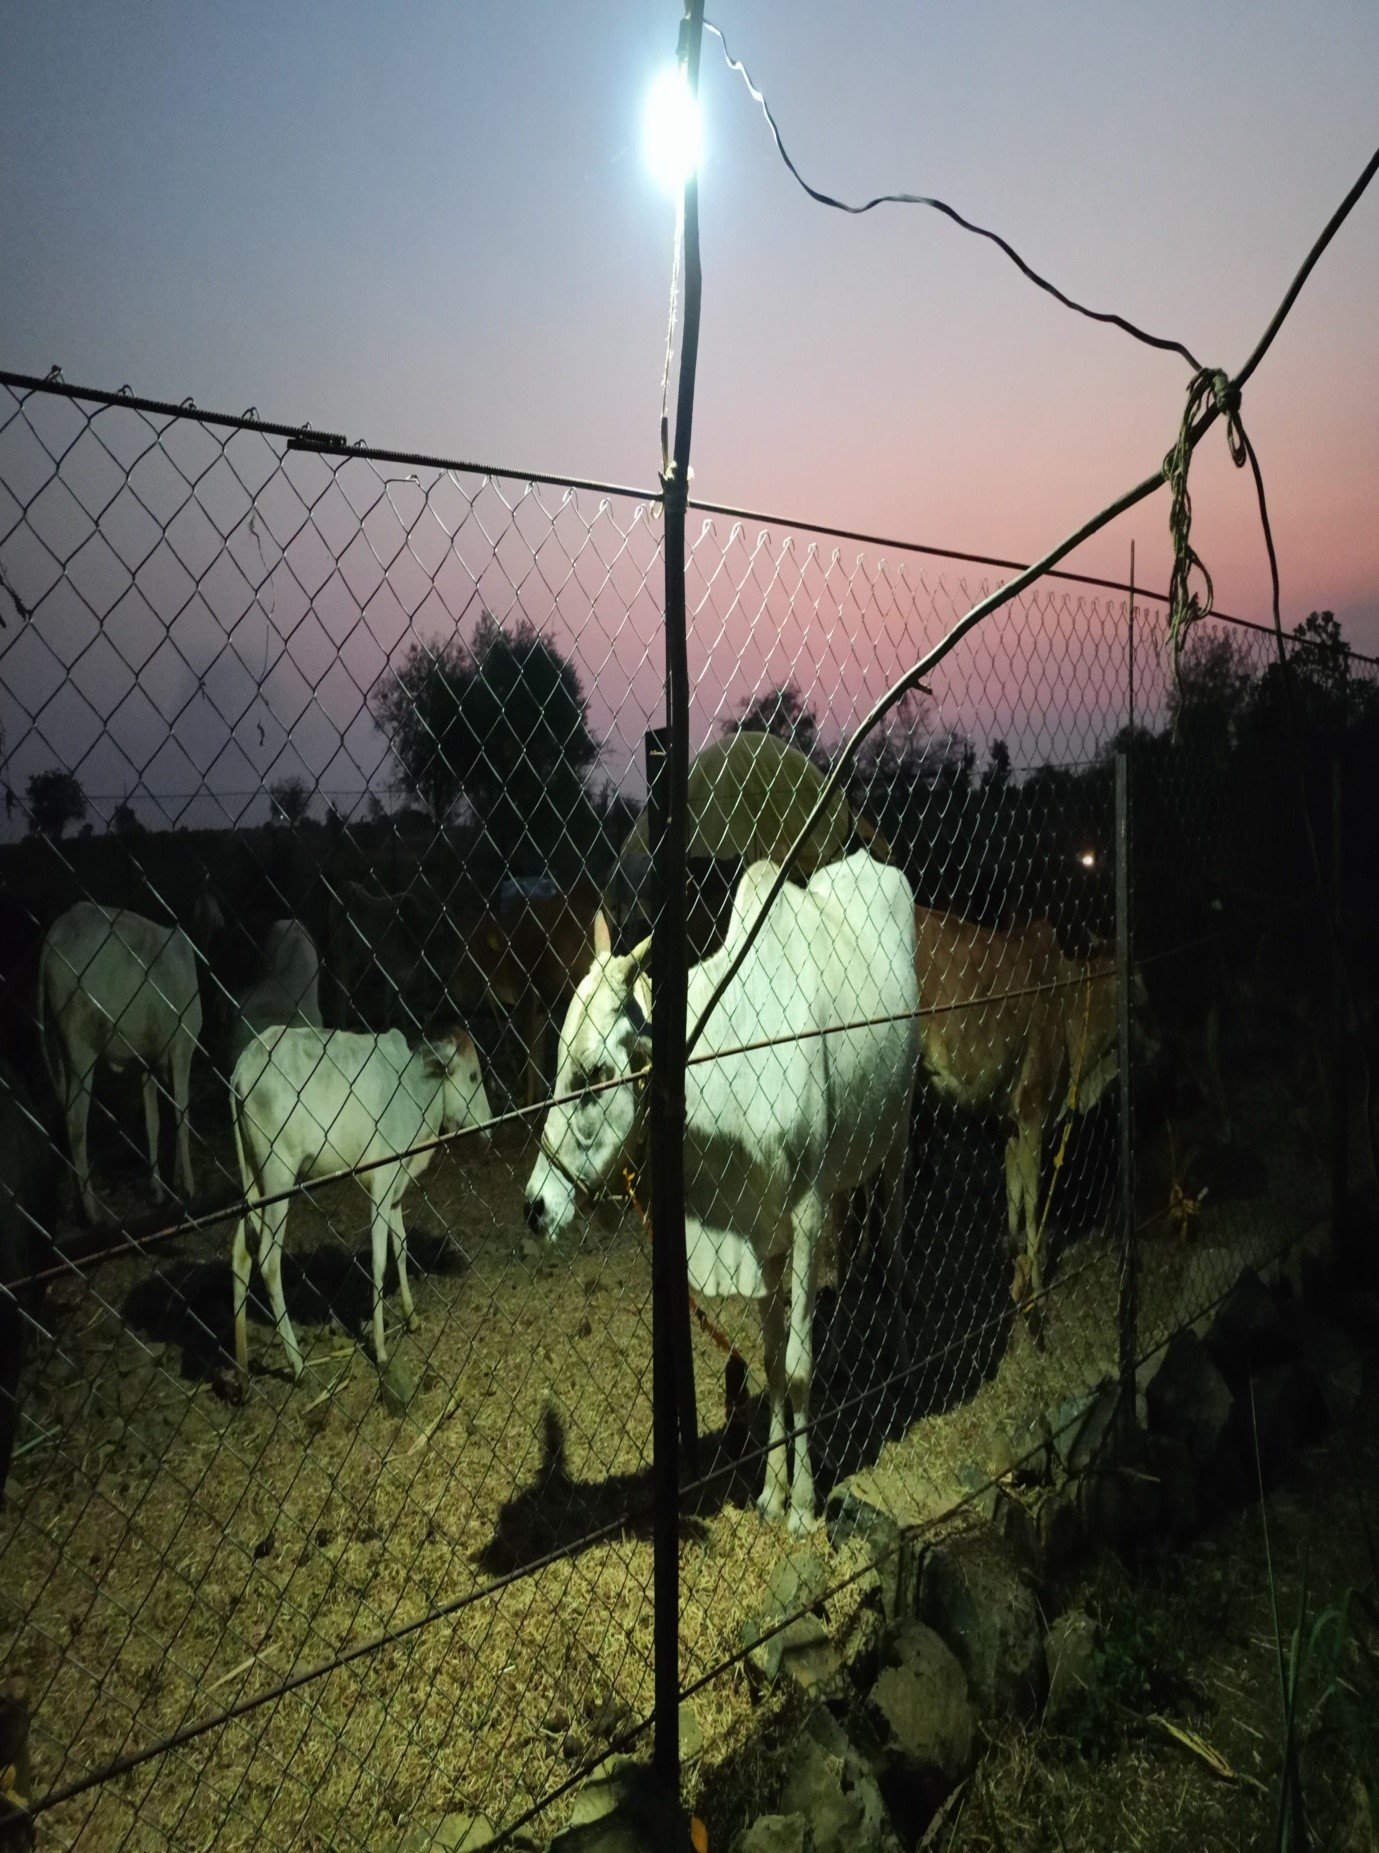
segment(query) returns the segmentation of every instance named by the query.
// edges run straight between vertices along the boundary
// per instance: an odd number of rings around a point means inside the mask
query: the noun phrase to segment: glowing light
[[[685,66],[677,64],[658,73],[648,97],[644,120],[644,135],[647,161],[658,184],[672,192],[680,192],[700,163],[702,151],[702,122],[698,101],[691,95]]]
[[[1090,849],[1085,849],[1077,855],[1079,863],[1085,869],[1093,869],[1096,865],[1096,856],[1094,851]]]

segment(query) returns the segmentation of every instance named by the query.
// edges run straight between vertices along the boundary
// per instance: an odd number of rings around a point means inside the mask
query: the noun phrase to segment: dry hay
[[[228,1230],[195,1239],[197,1259],[121,1262],[55,1289],[48,1314],[58,1341],[37,1343],[25,1371],[25,1426],[0,1531],[3,1669],[27,1678],[34,1712],[35,1793],[41,1794],[374,1636],[473,1597],[443,1618],[44,1816],[46,1844],[103,1848],[374,1847],[394,1828],[461,1808],[503,1822],[523,1813],[652,1709],[650,1276],[641,1230],[630,1213],[546,1251],[522,1240],[519,1187],[532,1158],[532,1139],[512,1134],[487,1153],[471,1143],[439,1159],[415,1196],[418,1331],[399,1345],[422,1386],[404,1418],[387,1414],[372,1365],[347,1331],[306,1320],[304,1277],[326,1275],[325,1299],[350,1300],[356,1256],[367,1254],[367,1199],[351,1185],[316,1192],[291,1215],[288,1292],[312,1366],[301,1389],[290,1389],[271,1327],[250,1329],[256,1372],[243,1408],[216,1397],[206,1368],[229,1330]],[[952,1506],[961,1464],[1115,1363],[1116,1255],[1100,1239],[1066,1251],[1044,1351],[1008,1343],[1008,1310],[965,1307],[973,1326],[944,1347],[956,1356],[983,1343],[1000,1364],[973,1395],[952,1390],[864,1456],[918,1490],[932,1512]],[[786,1541],[754,1513],[761,1460],[715,1456],[711,1443],[681,1541],[681,1672],[687,1683],[735,1655]],[[1203,1223],[1214,1252],[1211,1281],[1193,1278],[1176,1241],[1146,1238],[1140,1285],[1146,1335],[1179,1320],[1219,1272],[1277,1246],[1285,1216],[1250,1206],[1235,1228],[1224,1207]],[[718,1678],[696,1699],[708,1769],[743,1746],[762,1719],[741,1669]],[[723,1431],[722,1355],[694,1328],[700,1435]],[[716,1308],[760,1384],[754,1309]],[[842,1631],[861,1596],[857,1584],[830,1604],[830,1624]],[[833,1554],[839,1580],[861,1564],[855,1547]],[[367,1285],[353,1292],[354,1316],[368,1305]]]

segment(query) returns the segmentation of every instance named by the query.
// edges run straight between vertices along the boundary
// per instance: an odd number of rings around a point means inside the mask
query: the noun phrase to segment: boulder
[[[779,1804],[784,1814],[801,1814],[808,1820],[816,1853],[881,1853],[887,1829],[886,1812],[877,1778],[849,1740],[841,1725],[824,1708],[817,1708],[797,1740],[788,1764]]]
[[[882,1668],[865,1702],[861,1718],[887,1806],[902,1837],[912,1842],[934,1809],[973,1766],[975,1751],[974,1722],[967,1681],[957,1658],[933,1630],[911,1619],[889,1633],[882,1649]]]
[[[1037,1715],[1043,1701],[1046,1676],[1042,1632],[1036,1601],[1005,1550],[993,1539],[977,1535],[941,1542],[928,1551],[922,1568],[918,1615],[946,1641],[965,1671],[974,1704],[984,1716],[1027,1720]]]
[[[1067,1565],[1080,1547],[1083,1539],[1083,1518],[1079,1506],[1076,1486],[1070,1485],[1045,1492],[1034,1511],[1034,1525],[1040,1566],[1044,1575],[1053,1573]]]
[[[806,1817],[801,1813],[763,1815],[741,1833],[733,1844],[732,1853],[815,1853],[813,1837]],[[553,1843],[552,1853],[557,1853]]]
[[[1096,1463],[1109,1448],[1113,1438],[1119,1404],[1119,1394],[1114,1386],[1106,1384],[1091,1392],[1068,1399],[1049,1412],[1048,1419],[1053,1446],[1064,1469],[1070,1475],[1080,1474]]]
[[[899,1523],[885,1511],[858,1496],[846,1482],[839,1482],[829,1495],[826,1506],[826,1525],[829,1542],[835,1549],[848,1542],[859,1539],[872,1557],[879,1583],[883,1611],[888,1619],[912,1609],[917,1585],[918,1554],[914,1546],[903,1539]]]
[[[1150,1433],[1142,1435],[1139,1459],[1145,1471],[1153,1475],[1158,1484],[1158,1511],[1160,1527],[1168,1537],[1181,1539],[1190,1536],[1196,1531],[1198,1520],[1198,1503],[1193,1461],[1187,1446],[1179,1437]]]
[[[804,1693],[821,1696],[834,1690],[840,1680],[842,1661],[823,1620],[811,1614],[796,1617],[781,1627],[774,1610],[745,1623],[742,1632],[743,1644],[749,1647],[748,1663],[767,1683],[788,1682]]]
[[[789,1550],[773,1569],[768,1582],[768,1590],[773,1604],[781,1617],[814,1609],[822,1602],[830,1582],[828,1563],[818,1551],[807,1545],[797,1545]]]
[[[1359,1403],[1363,1387],[1363,1358],[1352,1338],[1338,1326],[1313,1319],[1305,1321],[1302,1346],[1302,1360],[1316,1384],[1326,1414],[1332,1422],[1343,1422],[1353,1415]]]
[[[1092,1617],[1080,1610],[1071,1610],[1056,1619],[1044,1643],[1049,1684],[1044,1716],[1050,1723],[1057,1724],[1085,1703],[1087,1695],[1097,1693],[1100,1685],[1100,1630]]]
[[[1314,1382],[1298,1363],[1282,1363],[1252,1375],[1242,1401],[1242,1414],[1246,1425],[1251,1462],[1258,1449],[1258,1468],[1266,1485],[1273,1485],[1293,1462],[1303,1437],[1315,1419],[1318,1393]]]
[[[1011,1439],[1015,1460],[1012,1469],[1012,1477],[1016,1484],[1029,1486],[1046,1485],[1051,1477],[1053,1460],[1052,1431],[1047,1417],[1041,1413],[1022,1425]]]
[[[1211,1358],[1231,1386],[1237,1387],[1251,1374],[1297,1355],[1297,1333],[1282,1295],[1266,1286],[1254,1270],[1244,1272],[1214,1314],[1206,1341]]]
[[[1240,1437],[1237,1409],[1229,1385],[1200,1339],[1187,1328],[1174,1334],[1161,1353],[1151,1360],[1142,1378],[1149,1432],[1177,1439],[1186,1445],[1202,1492],[1210,1502],[1214,1495],[1227,1499],[1241,1488],[1242,1463],[1238,1448]]]

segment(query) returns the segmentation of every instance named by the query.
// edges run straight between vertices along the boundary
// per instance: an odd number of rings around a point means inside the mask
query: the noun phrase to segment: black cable
[[[1093,321],[1113,325],[1149,347],[1178,354],[1197,372],[1201,364],[1183,343],[1154,335],[1116,313],[1095,310],[1073,299],[1030,266],[1004,237],[971,221],[946,202],[935,197],[899,191],[878,194],[861,203],[848,203],[813,186],[805,180],[785,147],[778,125],[762,91],[758,88],[743,62],[732,55],[722,29],[705,19],[704,29],[719,38],[728,67],[740,74],[750,94],[760,106],[784,165],[804,192],[818,204],[852,215],[862,215],[885,203],[924,206],[941,213],[965,231],[994,243],[1025,277],[1065,307]]]

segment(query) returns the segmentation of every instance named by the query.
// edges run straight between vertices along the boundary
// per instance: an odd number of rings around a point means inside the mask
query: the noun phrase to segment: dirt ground
[[[404,1415],[390,1413],[357,1332],[369,1306],[367,1200],[353,1185],[325,1187],[291,1212],[284,1289],[310,1362],[306,1383],[294,1389],[261,1308],[251,1328],[252,1384],[241,1407],[216,1392],[231,1332],[227,1228],[185,1238],[160,1259],[121,1260],[54,1288],[24,1375],[20,1445],[0,1525],[0,1672],[25,1679],[33,1715],[35,1796],[440,1610],[423,1626],[44,1814],[44,1845],[89,1848],[376,1848],[395,1830],[461,1809],[511,1823],[651,1710],[650,1278],[644,1232],[630,1209],[548,1248],[526,1240],[519,1213],[535,1135],[512,1129],[441,1156],[408,1201],[418,1331],[388,1338],[420,1386]],[[1117,1255],[1098,1235],[1067,1246],[1042,1353],[1013,1333],[998,1213],[999,1148],[969,1141],[920,1173],[913,1198],[911,1353],[926,1363],[900,1390],[883,1295],[836,1298],[820,1316],[816,1444],[821,1486],[856,1470],[888,1472],[929,1512],[957,1497],[961,1463],[1114,1363]],[[762,1409],[746,1427],[725,1424],[723,1358],[710,1335],[693,1330],[701,1456],[681,1534],[682,1678],[689,1682],[735,1654],[788,1540],[756,1518]],[[1144,1340],[1178,1323],[1305,1223],[1318,1181],[1281,1154],[1261,1190],[1205,1211],[1189,1247],[1158,1224],[1142,1240],[1141,1301]],[[740,1669],[719,1677],[697,1698],[705,1773],[759,1735],[763,1719]],[[760,1388],[754,1309],[729,1304],[713,1310]],[[1064,1216],[1097,1191],[1070,1172]],[[132,1175],[114,1193],[128,1210],[141,1200]],[[850,1547],[832,1556],[839,1579],[855,1568]],[[846,1628],[851,1596],[831,1605],[834,1627]]]

